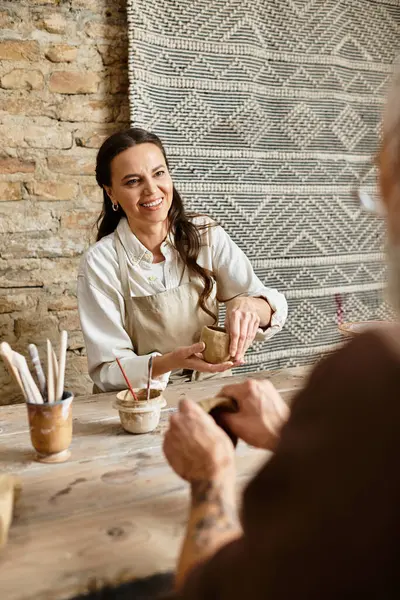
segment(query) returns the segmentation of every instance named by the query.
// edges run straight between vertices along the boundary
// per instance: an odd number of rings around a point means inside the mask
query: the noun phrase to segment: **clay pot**
[[[233,398],[229,398],[221,396],[211,398],[207,398],[199,401],[198,404],[208,413],[212,416],[215,421],[225,432],[230,438],[235,448],[236,447],[238,440],[237,436],[231,432],[225,424],[223,417],[224,413],[229,412],[238,412],[238,407],[237,402]]]
[[[36,459],[42,462],[54,463],[66,461],[70,455],[69,448],[72,438],[72,410],[73,394],[65,391],[63,394],[62,400],[54,403],[34,404],[27,402],[28,419],[30,428],[30,435],[32,444],[38,454]]]
[[[166,405],[166,401],[162,394],[162,390],[150,390],[150,402],[146,401],[147,389],[133,389],[139,399],[139,403],[134,400],[129,390],[125,390],[118,393],[112,406],[118,411],[122,427],[128,432],[136,434],[147,433],[153,431],[159,424],[161,409]]]
[[[229,342],[230,340],[229,335],[224,328],[215,326],[207,327],[209,326],[203,326],[201,334],[200,341],[204,342],[205,346],[205,350],[203,352],[203,356],[205,361],[212,364],[219,364],[230,360],[229,349]]]

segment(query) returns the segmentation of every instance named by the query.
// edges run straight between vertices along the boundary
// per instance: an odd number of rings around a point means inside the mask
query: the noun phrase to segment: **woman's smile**
[[[148,201],[141,203],[140,202],[140,206],[146,210],[150,210],[153,211],[157,210],[162,207],[161,206],[163,202],[163,197],[150,201]]]

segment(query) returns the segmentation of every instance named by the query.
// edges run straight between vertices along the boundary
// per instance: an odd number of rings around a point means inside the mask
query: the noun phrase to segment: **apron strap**
[[[118,232],[116,232],[115,241],[121,277],[121,282],[125,305],[125,313],[127,321],[127,330],[131,331],[132,328],[131,325],[133,322],[133,316],[132,297],[129,278],[128,267],[125,250],[119,236]]]

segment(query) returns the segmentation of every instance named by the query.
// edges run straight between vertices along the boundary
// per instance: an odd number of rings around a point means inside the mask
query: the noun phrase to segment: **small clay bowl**
[[[203,326],[201,334],[200,341],[204,342],[205,346],[203,353],[204,360],[209,363],[214,364],[218,364],[226,362],[230,360],[229,347],[230,339],[229,335],[224,328],[216,326]]]
[[[34,404],[27,401],[28,422],[29,420],[31,443],[37,452],[37,460],[41,462],[52,463],[56,463],[63,462],[69,458],[70,454],[69,448],[72,438],[72,404],[74,396],[71,392],[64,391],[61,401],[52,403]]]
[[[140,434],[151,432],[158,426],[162,407],[167,404],[161,390],[150,390],[150,402],[146,401],[146,389],[134,389],[139,399],[138,403],[132,399],[132,395],[128,389],[118,393],[116,399],[112,405],[118,411],[122,427],[129,433]]]

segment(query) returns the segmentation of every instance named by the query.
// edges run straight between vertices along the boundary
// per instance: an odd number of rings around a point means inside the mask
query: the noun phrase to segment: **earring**
[[[114,204],[113,202],[112,204],[112,209],[114,212],[118,211],[119,207],[118,203]]]

